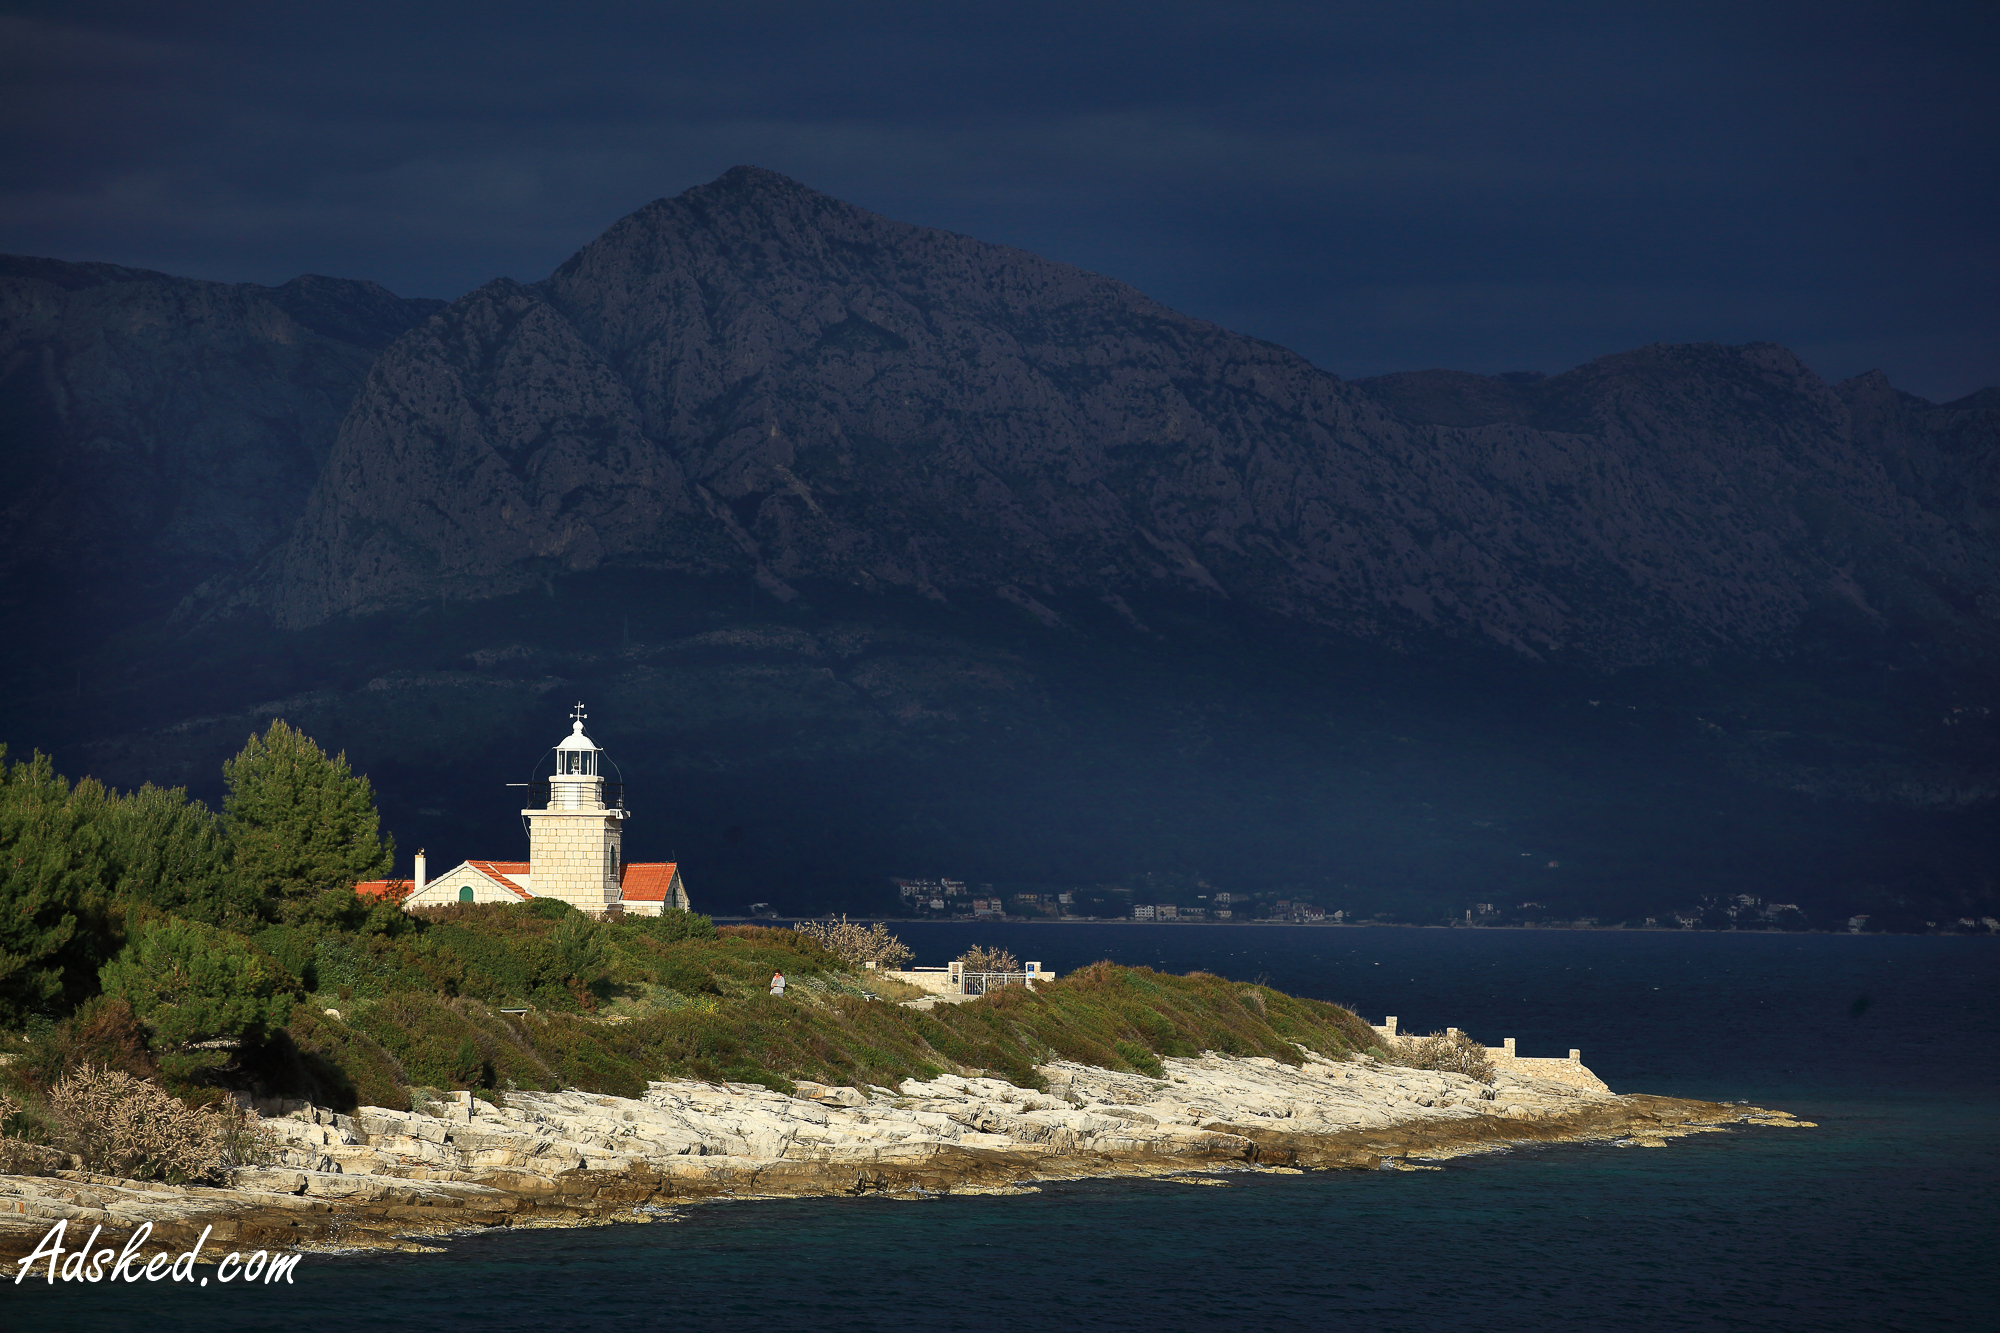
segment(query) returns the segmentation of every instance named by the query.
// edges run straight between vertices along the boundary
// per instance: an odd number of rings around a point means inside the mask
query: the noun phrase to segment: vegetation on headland
[[[453,905],[415,914],[355,896],[353,882],[387,869],[393,844],[381,836],[367,780],[279,721],[232,761],[220,817],[176,789],[117,794],[87,779],[69,784],[42,755],[9,765],[0,749],[0,1026],[9,1059],[0,1069],[0,1126],[20,1162],[45,1152],[80,1152],[79,1104],[97,1106],[104,1124],[143,1121],[137,1101],[162,1089],[211,1118],[183,1125],[201,1150],[131,1141],[99,1162],[103,1168],[196,1179],[229,1159],[227,1092],[306,1098],[337,1109],[413,1106],[442,1088],[498,1099],[508,1090],[570,1088],[635,1096],[654,1078],[683,1077],[792,1089],[793,1080],[892,1087],[904,1079],[974,1071],[1034,1086],[1036,1065],[1057,1058],[1159,1076],[1161,1057],[1214,1052],[1298,1062],[1300,1047],[1333,1057],[1370,1049],[1377,1036],[1349,1010],[1204,973],[1176,976],[1101,962],[1034,989],[1007,986],[970,1003],[915,1010],[882,1001],[901,988],[860,964],[901,961],[908,952],[881,928],[843,922],[817,931],[725,926],[691,912],[597,921],[552,898],[511,905]],[[786,995],[769,994],[772,973],[786,973]]]
[[[1386,1056],[1388,1062],[1414,1068],[1457,1074],[1486,1083],[1494,1082],[1495,1069],[1487,1049],[1458,1029],[1397,1039]]]

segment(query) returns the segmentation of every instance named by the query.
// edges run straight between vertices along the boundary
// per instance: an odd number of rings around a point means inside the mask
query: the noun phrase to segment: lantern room
[[[586,715],[580,703],[572,712],[572,733],[555,746],[555,770],[550,779],[549,809],[600,810],[605,808],[601,767],[601,751],[582,729]]]

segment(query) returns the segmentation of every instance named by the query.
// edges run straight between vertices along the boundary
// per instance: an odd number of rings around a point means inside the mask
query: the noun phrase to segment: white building
[[[466,860],[435,878],[428,877],[425,852],[416,853],[414,879],[372,881],[356,884],[356,893],[398,901],[408,911],[460,903],[514,903],[537,897],[556,897],[593,916],[629,914],[656,916],[666,909],[692,910],[676,863],[630,863],[622,858],[623,823],[627,817],[620,783],[607,788],[602,769],[602,752],[584,732],[582,704],[573,711],[572,733],[555,746],[555,772],[548,780],[544,805],[534,804],[543,791],[531,786],[529,807],[521,812],[529,828],[528,861]]]

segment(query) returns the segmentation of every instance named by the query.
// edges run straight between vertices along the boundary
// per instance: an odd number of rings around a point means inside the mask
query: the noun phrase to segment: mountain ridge
[[[1853,438],[1853,409],[1789,352],[1770,344],[1641,348],[1485,397],[1513,405],[1495,419],[1426,420],[1406,376],[1347,383],[1285,350],[1171,311],[1118,282],[1004,247],[881,218],[760,169],[743,168],[623,218],[539,284],[488,283],[390,347],[364,381],[297,528],[247,598],[288,628],[445,595],[487,597],[611,561],[694,572],[751,571],[778,595],[802,577],[923,591],[1072,588],[1111,598],[1157,585],[1202,590],[1369,639],[1398,642],[1433,631],[1489,639],[1531,656],[1572,654],[1612,667],[1745,647],[1777,650],[1814,608],[1834,607],[1860,625],[1905,621],[1989,641],[1990,620],[1971,608],[2000,565],[1982,531],[1970,543]]]
[[[304,275],[277,288],[189,279],[119,265],[0,255],[0,590],[0,612],[18,624],[89,638],[88,620],[124,621],[169,609],[199,581],[236,572],[285,538],[321,468],[352,396],[378,351],[445,303],[398,298],[372,282]]]

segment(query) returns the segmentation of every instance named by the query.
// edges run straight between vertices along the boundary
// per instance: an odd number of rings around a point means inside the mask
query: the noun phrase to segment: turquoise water
[[[937,961],[975,937],[1064,969],[1101,956],[1183,970],[1200,966],[1400,1016],[1406,1029],[1459,1025],[1488,1041],[1516,1035],[1524,1054],[1559,1054],[1574,1045],[1613,1088],[1758,1101],[1820,1122],[1814,1131],[1752,1130],[1680,1140],[1663,1149],[1554,1147],[1457,1160],[1431,1172],[1232,1176],[1226,1189],[1147,1182],[1082,1182],[1004,1198],[822,1200],[699,1206],[649,1226],[464,1237],[434,1256],[306,1257],[291,1289],[0,1287],[0,1316],[13,1329],[568,1328],[615,1320],[653,1328],[979,1329],[1017,1323],[1103,1328],[1343,1326],[1369,1330],[1660,1329],[1856,1330],[2000,1328],[2000,1209],[1994,1191],[2000,1128],[2000,941],[1935,938],[991,925],[907,927],[921,961]]]

